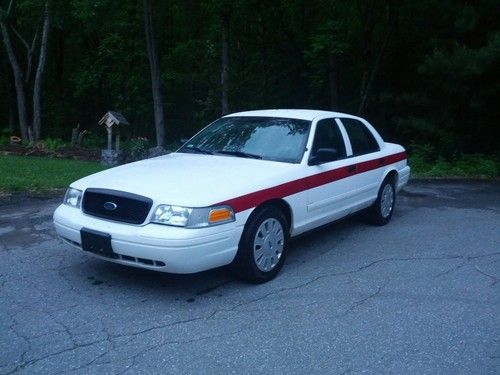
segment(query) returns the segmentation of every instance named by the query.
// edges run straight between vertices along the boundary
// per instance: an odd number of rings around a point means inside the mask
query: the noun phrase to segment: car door
[[[351,167],[354,173],[350,180],[352,185],[353,203],[350,210],[354,211],[359,210],[368,206],[375,201],[384,169],[379,167],[383,164],[384,160],[381,150],[381,146],[374,133],[365,123],[355,118],[338,118],[337,122],[347,135],[348,155]]]
[[[344,216],[350,211],[350,206],[354,203],[350,194],[351,184],[351,172],[349,172],[345,136],[333,117],[317,121],[315,132],[311,149],[309,156],[309,161],[313,160],[319,149],[334,149],[338,152],[336,160],[329,161],[314,165],[307,165],[310,185],[307,198],[307,224],[304,228],[305,230],[313,228]]]

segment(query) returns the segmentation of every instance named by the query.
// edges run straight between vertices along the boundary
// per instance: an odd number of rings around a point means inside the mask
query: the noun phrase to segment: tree
[[[87,141],[97,147],[103,134],[96,121],[110,108],[125,114],[132,124],[130,136],[146,136],[163,146],[166,132],[170,141],[192,134],[222,113],[261,108],[317,108],[364,114],[390,140],[408,145],[415,143],[432,145],[436,155],[450,156],[462,152],[496,152],[498,145],[494,136],[496,120],[500,115],[498,107],[500,46],[499,1],[461,2],[454,0],[424,0],[417,2],[401,0],[274,0],[131,1],[109,0],[0,0],[0,142],[5,142],[11,116],[25,141],[42,136],[70,139],[72,127],[77,123],[90,132]],[[167,113],[169,128],[165,127]],[[169,87],[162,93],[162,85]]]
[[[29,126],[28,114],[26,106],[26,92],[31,82],[32,62],[32,58],[37,45],[38,35],[38,31],[36,31],[30,44],[26,40],[11,22],[11,20],[14,4],[14,0],[10,0],[9,4],[6,10],[0,9],[0,27],[4,44],[14,76],[19,123],[22,138],[32,143],[37,141],[40,137],[41,127],[41,107],[40,103],[42,78],[45,70],[48,41],[48,37],[50,26],[50,18],[49,1],[45,2],[43,17],[42,39],[40,49],[35,79],[32,90],[33,104],[33,121]],[[26,50],[26,63],[25,72],[23,72],[17,58],[10,36],[11,30]]]
[[[221,33],[221,85],[222,89],[221,102],[221,110],[223,116],[229,112],[228,96],[229,86],[229,45],[228,47],[229,40],[230,16],[230,12],[226,10],[222,12],[221,19],[222,24]]]
[[[223,116],[229,112],[229,55],[230,33],[230,29],[233,13],[239,10],[240,4],[239,0],[205,0],[203,5],[213,17],[214,22],[219,32],[220,38],[220,112]]]
[[[161,87],[161,81],[159,61],[156,45],[153,26],[152,9],[151,4],[149,0],[143,0],[144,18],[144,23],[146,38],[147,53],[150,67],[151,80],[154,108],[154,116],[156,135],[157,147],[164,148],[165,142],[165,125]]]
[[[16,93],[18,114],[21,136],[24,140],[28,140],[28,122],[26,108],[25,86],[24,77],[13,48],[7,23],[11,15],[14,1],[11,0],[6,11],[0,8],[0,25],[4,46],[10,62],[14,77]],[[31,66],[28,63],[28,68]]]
[[[368,100],[371,93],[373,82],[380,68],[381,61],[386,49],[387,45],[396,25],[397,19],[397,4],[398,0],[388,0],[388,6],[387,25],[385,33],[379,42],[378,51],[375,52],[376,47],[376,43],[373,35],[378,22],[384,17],[385,3],[381,7],[377,5],[378,0],[372,0],[369,2],[363,2],[363,6],[358,0],[357,1],[362,28],[362,41],[363,49],[362,53],[364,66],[362,74],[362,79],[360,87],[360,103],[358,109],[358,115],[365,115]]]
[[[33,141],[40,139],[41,131],[41,102],[40,104],[42,78],[44,74],[46,63],[46,59],[48,43],[48,39],[50,24],[50,18],[49,5],[47,1],[44,10],[44,19],[41,43],[38,64],[33,89],[33,124],[32,128],[34,133],[33,137]]]

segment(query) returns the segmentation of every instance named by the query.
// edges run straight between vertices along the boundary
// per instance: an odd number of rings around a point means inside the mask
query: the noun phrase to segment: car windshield
[[[277,161],[292,163],[299,163],[304,153],[311,122],[305,120],[269,117],[226,117],[218,120],[208,126],[186,143],[178,152],[189,153],[217,154]]]

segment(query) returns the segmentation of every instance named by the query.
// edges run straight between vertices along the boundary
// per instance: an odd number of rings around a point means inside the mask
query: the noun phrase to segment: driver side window
[[[346,158],[346,151],[344,141],[341,133],[336,123],[333,118],[329,119],[320,120],[317,125],[311,155],[316,155],[317,151],[322,148],[335,149],[338,154],[338,159],[342,159]]]

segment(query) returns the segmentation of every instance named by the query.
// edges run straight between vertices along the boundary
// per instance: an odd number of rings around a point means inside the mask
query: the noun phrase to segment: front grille
[[[121,191],[102,189],[90,188],[85,191],[83,198],[82,205],[83,212],[89,215],[116,221],[124,222],[134,224],[140,224],[144,222],[147,217],[152,205],[153,201],[149,198],[142,196]]]

